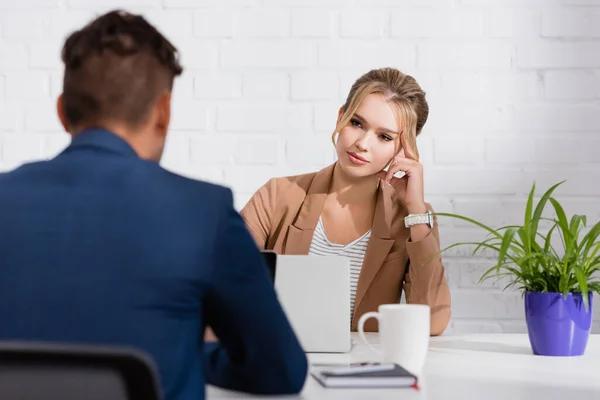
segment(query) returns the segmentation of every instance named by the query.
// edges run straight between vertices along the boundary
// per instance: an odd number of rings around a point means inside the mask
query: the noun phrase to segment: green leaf
[[[557,224],[553,224],[553,225],[544,239],[544,252],[548,252],[552,251],[553,255],[558,259],[558,255],[551,243],[552,234],[557,227],[558,226]]]
[[[571,219],[569,230],[572,236],[572,237],[575,241],[578,239],[580,231],[581,231],[582,227],[585,227],[586,223],[586,218],[585,216],[577,215],[573,215]]]
[[[562,240],[563,238],[563,245],[566,249],[566,242],[570,239],[569,224],[567,220],[566,215],[563,208],[558,201],[553,198],[550,198],[550,202],[551,202],[555,210],[558,219],[557,223],[560,229]]]
[[[478,282],[478,284],[480,284],[491,277],[492,272],[496,271],[496,265],[494,265],[494,266],[486,270],[481,276]]]
[[[540,277],[535,277],[534,279],[533,277],[532,283],[539,283],[539,284],[542,288],[541,290],[537,290],[535,291],[544,292],[548,292],[548,288],[547,283],[545,280]]]
[[[502,290],[502,291],[506,291],[506,289],[516,286],[516,285],[518,282],[519,281],[515,280],[513,281],[512,281],[505,286]],[[520,289],[522,289],[521,287]]]
[[[596,257],[596,255],[600,250],[600,242],[598,242],[592,252],[588,257],[587,253],[582,259],[587,260],[584,265],[584,269],[586,273],[591,273],[590,271],[595,262],[597,263],[598,257]]]
[[[472,253],[473,256],[477,254],[478,251],[480,251],[484,244],[491,244],[495,246],[501,245],[502,241],[495,237],[491,237],[479,243],[475,248]],[[509,243],[509,247],[513,252],[514,254],[518,256],[523,254],[523,250],[521,244],[516,241],[512,241]],[[497,241],[498,242],[493,242],[493,241]],[[518,246],[515,245],[517,244]]]
[[[538,203],[535,210],[532,218],[531,219],[531,230],[529,233],[531,240],[535,240],[539,224],[539,222],[546,204],[557,187],[564,183],[564,180],[554,185],[546,191]]]
[[[600,282],[588,282],[588,286],[589,290],[594,292],[598,294],[600,294]]]
[[[497,237],[497,238],[501,239],[503,237],[498,232],[490,227],[470,218],[456,214],[450,213],[434,213],[435,216],[440,216],[444,217],[444,216],[458,219],[463,220],[480,227],[481,228],[482,228],[492,235]]]
[[[587,311],[589,306],[588,297],[588,286],[587,277],[580,267],[579,266],[575,266],[575,273],[580,290],[583,297],[583,299],[586,312]]]
[[[515,229],[507,229],[504,234],[501,245],[498,257],[498,268],[499,268],[506,258],[508,254],[509,253],[507,253],[511,243],[516,231]]]
[[[561,226],[565,226],[566,227],[568,226],[568,222],[563,208],[559,202],[555,199],[551,198],[549,199],[553,206],[555,210],[556,215]]]
[[[450,245],[443,249],[437,254],[442,253],[450,249],[458,246],[469,245],[478,245],[482,243],[478,242],[459,242],[454,244]],[[483,247],[489,248],[499,253],[500,249],[499,247],[487,244],[482,244]],[[515,258],[510,255],[506,255],[511,261],[516,262]]]
[[[530,251],[530,241],[531,237],[530,233],[532,216],[533,202],[536,184],[535,185],[535,181],[530,191],[526,205],[525,216],[524,220],[525,238],[522,237],[524,246],[526,251]]]
[[[596,223],[584,237],[581,242],[580,247],[584,249],[581,255],[586,258],[589,250],[595,245],[599,235],[600,235],[600,222]]]

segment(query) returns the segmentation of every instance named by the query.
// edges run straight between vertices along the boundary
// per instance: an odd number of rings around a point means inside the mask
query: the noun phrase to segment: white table
[[[323,388],[309,375],[299,399],[337,399],[341,400],[364,399],[374,400],[383,399],[433,399],[456,400],[473,399],[531,400],[600,399],[600,335],[591,335],[585,355],[580,357],[542,357],[533,355],[526,334],[477,334],[473,335],[450,335],[431,338],[430,348],[420,382],[421,390],[405,389],[341,389]],[[360,342],[357,336],[353,336],[353,350],[347,354],[309,354],[310,364],[343,364],[366,361],[377,361],[376,356]],[[250,398],[247,394],[228,391],[208,386],[207,399],[235,399]],[[377,346],[378,334],[369,334],[369,341]],[[287,397],[263,397],[267,399],[291,399]]]

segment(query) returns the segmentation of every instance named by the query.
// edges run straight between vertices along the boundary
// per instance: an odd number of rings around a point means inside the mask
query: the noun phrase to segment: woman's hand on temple
[[[422,164],[408,151],[403,139],[401,135],[402,149],[394,158],[390,164],[387,172],[383,170],[376,175],[385,182],[384,183],[392,186],[405,204],[410,214],[422,214],[427,212],[427,208],[424,199],[424,191],[423,168]],[[404,172],[404,176],[398,178],[393,175],[400,171]]]

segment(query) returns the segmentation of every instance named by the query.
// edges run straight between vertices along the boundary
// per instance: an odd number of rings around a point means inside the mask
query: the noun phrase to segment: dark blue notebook
[[[417,383],[417,377],[399,365],[395,364],[393,370],[362,372],[357,367],[357,372],[349,374],[339,375],[335,374],[335,370],[324,370],[311,372],[311,374],[323,387],[340,388],[387,388],[410,387],[416,387]]]

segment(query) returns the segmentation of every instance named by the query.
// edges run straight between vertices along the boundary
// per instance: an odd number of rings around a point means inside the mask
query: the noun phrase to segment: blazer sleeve
[[[407,303],[420,304],[428,304],[431,308],[431,335],[441,335],[446,328],[451,318],[451,296],[445,273],[445,269],[440,254],[440,247],[439,232],[436,218],[434,226],[428,236],[416,242],[412,242],[409,238],[406,244],[409,261],[409,265],[404,280],[404,287]],[[433,211],[431,205],[427,204],[428,210]]]
[[[205,364],[205,375],[208,383],[224,388],[257,394],[294,394],[300,392],[306,380],[308,368],[307,358],[277,298],[275,290],[262,256],[247,230],[242,219],[233,207],[231,191],[224,203],[226,211],[216,238],[216,262],[211,271],[204,304],[205,322],[215,333],[220,341],[204,344]]]
[[[261,249],[265,249],[268,241],[271,230],[273,216],[275,207],[276,195],[276,179],[272,178],[267,183],[257,190],[240,212],[243,219],[257,246]]]

